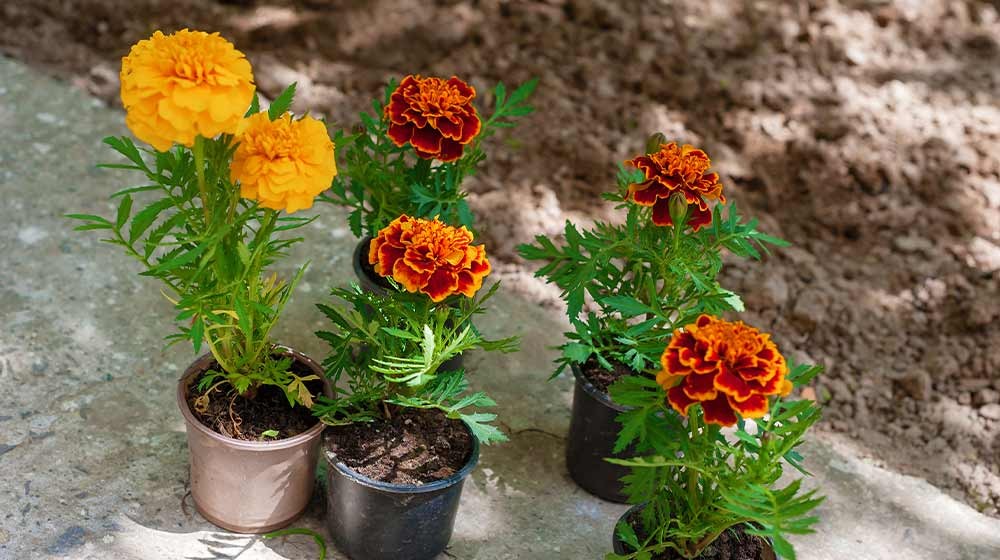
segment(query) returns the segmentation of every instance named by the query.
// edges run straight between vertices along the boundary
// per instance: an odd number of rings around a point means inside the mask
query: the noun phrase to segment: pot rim
[[[318,436],[325,428],[325,424],[317,419],[316,425],[298,435],[292,437],[274,441],[251,441],[234,439],[219,433],[206,426],[194,416],[188,405],[186,398],[189,378],[204,371],[204,367],[215,358],[208,352],[195,360],[184,372],[178,382],[176,394],[177,403],[188,426],[192,426],[203,434],[227,447],[262,452],[276,451],[299,446]],[[330,392],[329,382],[325,376],[321,367],[313,360],[304,354],[290,347],[279,344],[274,344],[274,348],[279,350],[317,372],[324,384],[324,390],[329,396]]]
[[[337,460],[335,454],[327,449],[324,439],[322,453],[329,467],[335,468],[341,473],[361,485],[388,493],[407,494],[414,494],[427,493],[447,488],[463,481],[478,464],[480,453],[480,443],[464,421],[460,421],[463,427],[469,434],[473,443],[469,459],[459,471],[447,478],[419,485],[409,484],[387,483],[370,478],[353,470],[342,461]]]
[[[610,396],[598,389],[583,373],[579,363],[573,362],[571,365],[571,369],[575,378],[576,382],[587,394],[600,402],[604,405],[619,412],[625,412],[631,410],[631,407],[618,404],[611,400]]]
[[[387,288],[379,283],[378,279],[368,274],[361,265],[363,257],[365,259],[366,250],[370,244],[375,238],[367,235],[359,239],[353,252],[352,257],[352,268],[359,282],[366,282],[369,284],[368,289],[380,295],[386,295],[391,288]]]

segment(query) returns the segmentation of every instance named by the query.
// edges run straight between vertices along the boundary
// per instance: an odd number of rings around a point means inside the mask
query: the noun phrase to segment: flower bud
[[[688,212],[688,204],[685,195],[679,192],[675,192],[670,196],[669,203],[669,213],[672,221],[675,227],[684,227]]]
[[[649,154],[655,153],[659,151],[662,145],[667,143],[667,137],[662,133],[658,132],[653,134],[647,139],[646,146],[646,153]]]

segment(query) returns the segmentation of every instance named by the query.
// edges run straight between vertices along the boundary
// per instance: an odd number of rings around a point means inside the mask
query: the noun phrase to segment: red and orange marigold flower
[[[705,152],[690,145],[680,146],[675,142],[660,145],[659,152],[637,157],[624,163],[634,166],[644,173],[645,181],[630,185],[628,189],[629,196],[635,203],[653,208],[653,222],[657,225],[672,225],[673,221],[669,211],[669,199],[675,193],[682,195],[688,204],[687,224],[696,230],[712,222],[712,214],[707,203],[713,199],[725,204],[722,184],[717,173],[707,171],[712,163]]]
[[[392,94],[383,112],[389,122],[388,135],[398,147],[410,143],[419,157],[426,159],[437,159],[443,162],[455,161],[462,156],[464,147],[480,132],[481,122],[472,102],[476,95],[475,89],[460,79],[454,76],[447,80],[434,77],[423,78],[419,76],[407,75]]]
[[[471,298],[482,286],[484,278],[492,269],[482,245],[471,245],[474,236],[466,227],[452,227],[436,219],[429,220],[402,215],[380,231],[370,244],[369,261],[379,275],[391,277],[408,291],[424,293],[437,303],[457,292]]]
[[[760,418],[768,412],[768,397],[774,395],[788,395],[792,389],[792,383],[786,378],[788,371],[786,362],[769,335],[739,321],[731,322],[707,315],[701,315],[696,322],[676,331],[661,357],[662,370],[655,379],[667,392],[667,400],[678,413],[686,416],[691,405],[701,404],[706,422],[724,426],[734,425],[740,416],[747,418]]]

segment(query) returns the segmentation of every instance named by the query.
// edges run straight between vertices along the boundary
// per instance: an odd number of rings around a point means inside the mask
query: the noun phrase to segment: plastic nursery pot
[[[385,295],[391,289],[384,280],[377,276],[370,266],[366,266],[369,254],[369,248],[373,238],[369,236],[365,236],[359,241],[353,253],[352,262],[353,269],[358,280],[359,284],[364,291],[380,295]]]
[[[327,485],[327,528],[337,548],[354,560],[430,560],[442,552],[450,542],[464,481],[479,461],[479,441],[472,435],[473,447],[467,462],[457,473],[448,478],[420,485],[393,484],[377,481],[355,472],[327,449],[324,454],[328,464]]]
[[[578,364],[573,363],[572,368],[575,379],[575,387],[566,454],[567,467],[573,480],[586,491],[605,500],[624,504],[626,500],[620,478],[630,473],[629,468],[607,462],[604,458],[616,456],[613,452],[620,426],[616,421],[617,415],[629,409],[613,402],[584,376]],[[628,453],[616,455],[625,458]]]
[[[189,386],[216,362],[210,353],[197,360],[185,371],[178,384],[177,403],[185,420],[190,459],[190,481],[192,497],[197,510],[205,519],[222,528],[241,533],[264,533],[283,527],[299,516],[309,503],[313,488],[320,443],[324,425],[320,422],[305,432],[291,438],[269,441],[245,441],[227,437],[202,424],[192,413],[187,402]],[[292,357],[324,380],[324,392],[332,396],[321,367],[305,355],[286,347],[278,347],[279,352]]]
[[[386,287],[385,282],[375,275],[373,270],[365,267],[362,263],[367,261],[372,237],[366,236],[359,241],[354,251],[352,259],[352,265],[359,284],[364,291],[384,296],[391,289]],[[443,363],[439,371],[454,371],[460,369],[465,365],[463,355],[458,355]]]
[[[619,554],[626,554],[630,552],[624,542],[619,539],[616,530],[612,528],[612,545],[614,553]],[[774,551],[770,541],[768,539],[765,543],[766,547],[755,560],[781,560]],[[639,504],[632,507],[623,514],[614,525],[616,529],[618,524],[625,521],[631,517],[642,508],[646,504]],[[700,554],[696,559],[701,557]],[[743,556],[738,557],[743,558]]]

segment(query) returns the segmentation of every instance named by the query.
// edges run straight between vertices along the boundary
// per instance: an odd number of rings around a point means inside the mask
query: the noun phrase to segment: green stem
[[[690,501],[692,505],[692,510],[697,510],[700,508],[698,492],[699,473],[695,469],[687,468],[687,474],[688,480],[687,482]],[[689,416],[689,428],[693,439],[699,437],[699,425],[697,413],[694,413]]]
[[[205,228],[208,229],[210,218],[209,210],[208,206],[209,202],[207,194],[205,174],[204,138],[200,135],[196,136],[193,150],[195,161],[197,179],[205,222]]]

